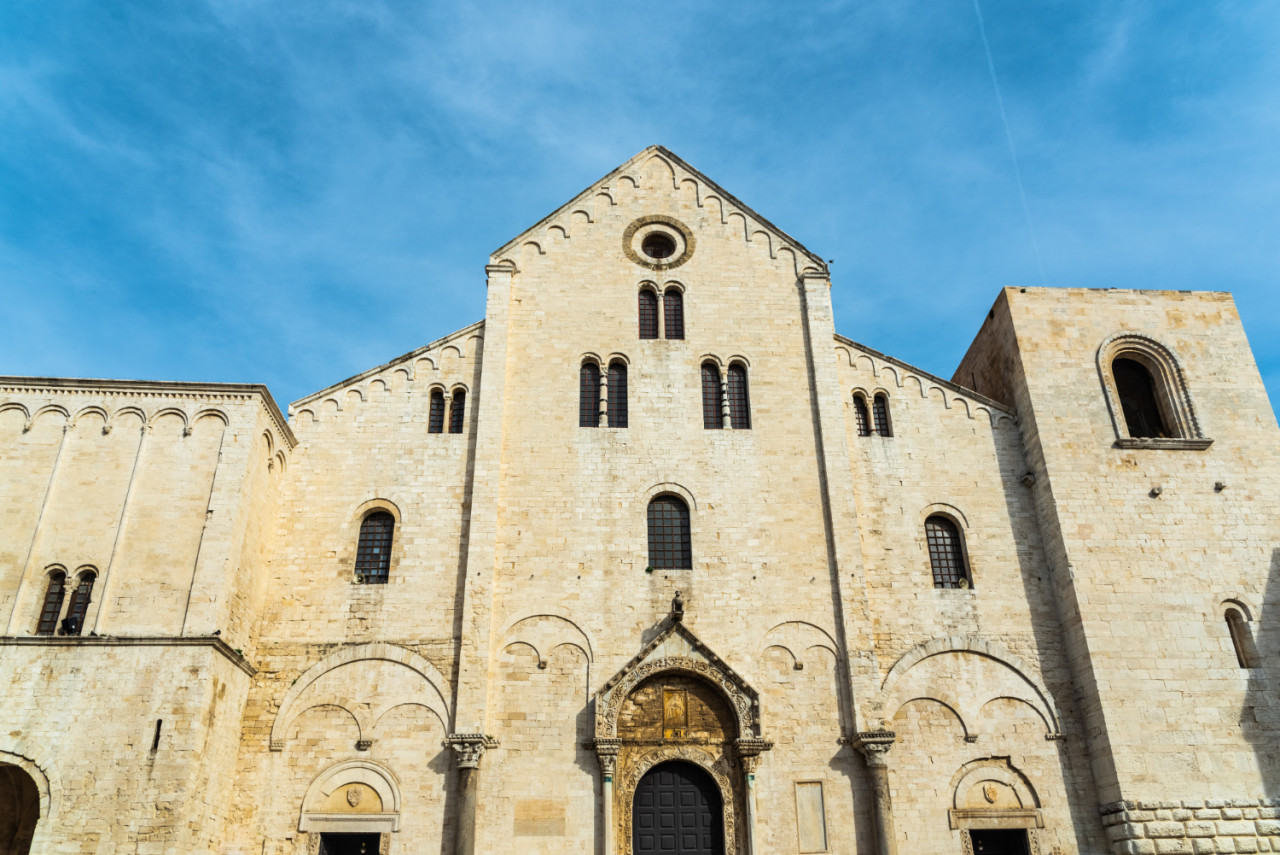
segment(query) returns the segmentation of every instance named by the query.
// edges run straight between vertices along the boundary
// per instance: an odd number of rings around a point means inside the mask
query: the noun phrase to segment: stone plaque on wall
[[[564,799],[519,799],[515,803],[513,830],[514,836],[564,836],[566,829],[566,804]]]

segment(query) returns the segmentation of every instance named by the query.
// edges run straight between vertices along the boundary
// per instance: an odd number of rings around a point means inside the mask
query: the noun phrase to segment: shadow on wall
[[[1270,613],[1270,607],[1280,596],[1280,548],[1275,548],[1272,553],[1265,594],[1254,620],[1250,621],[1256,653],[1249,672],[1245,701],[1238,720],[1243,735],[1253,748],[1259,773],[1268,798],[1280,798],[1280,742],[1276,739],[1280,728],[1280,702],[1275,691],[1279,677],[1277,659],[1280,655],[1280,629],[1275,626],[1275,618]]]

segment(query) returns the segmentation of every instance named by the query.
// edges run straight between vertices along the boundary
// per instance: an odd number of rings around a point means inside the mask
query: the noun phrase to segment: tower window
[[[1135,360],[1121,357],[1112,361],[1112,371],[1129,435],[1135,438],[1161,438],[1169,436],[1158,403],[1155,383],[1151,373],[1146,366]]]
[[[366,584],[378,584],[385,583],[389,580],[390,557],[395,522],[392,514],[385,511],[377,511],[366,516],[361,525],[356,557],[355,575]]]
[[[739,363],[733,363],[728,370],[728,398],[730,410],[731,425],[732,429],[750,429],[751,423],[746,366]]]
[[[676,496],[665,495],[654,498],[648,505],[648,530],[649,565],[656,569],[688,569],[692,567],[689,510],[685,502]]]
[[[38,624],[37,633],[44,635],[51,635],[56,631],[58,618],[64,601],[66,588],[66,578],[65,573],[58,571],[50,575],[46,592],[42,607]]]
[[[865,398],[859,394],[853,398],[857,430],[858,436],[867,436],[871,435],[871,425],[870,416]]]
[[[428,434],[438,434],[443,432],[445,407],[443,391],[437,389],[433,389],[430,395],[430,403],[428,429]]]
[[[658,339],[658,298],[656,293],[648,288],[639,290],[638,305],[639,333],[639,339]]]
[[[449,432],[453,434],[459,434],[463,432],[465,410],[466,394],[465,390],[461,389],[457,389],[453,393],[451,401]]]
[[[970,588],[970,579],[965,563],[959,529],[953,521],[940,515],[933,515],[926,520],[925,525],[928,548],[935,588]]]
[[[707,362],[702,365],[701,371],[702,381],[702,408],[705,429],[721,429],[723,425],[723,419],[721,401],[721,388],[719,367],[711,362]]]
[[[1235,608],[1228,608],[1225,614],[1226,620],[1235,651],[1239,667],[1243,669],[1250,669],[1258,667],[1259,663],[1258,653],[1247,621],[1239,609]]]
[[[627,383],[627,368],[624,362],[615,361],[609,364],[607,380],[607,403],[608,423],[609,427],[620,428],[628,428]]]
[[[580,369],[580,404],[579,427],[599,427],[599,417],[600,370],[598,365],[593,362],[584,362]]]
[[[877,393],[874,398],[873,409],[875,428],[875,432],[881,436],[888,437],[893,435],[889,418],[887,396],[882,393]]]
[[[84,622],[91,600],[92,589],[97,575],[91,571],[86,571],[80,575],[77,586],[72,598],[67,617],[62,622],[62,635],[80,635],[82,631]]]
[[[683,294],[675,287],[666,289],[663,298],[664,317],[665,327],[665,338],[670,339],[684,339]]]

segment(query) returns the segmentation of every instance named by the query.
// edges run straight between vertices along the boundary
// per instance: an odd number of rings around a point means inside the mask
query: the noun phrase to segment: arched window
[[[892,431],[889,419],[887,395],[879,393],[874,396],[873,410],[875,427],[875,432],[881,436],[887,437],[892,436]]]
[[[649,566],[656,569],[688,569],[692,568],[689,508],[681,498],[670,495],[655,497],[649,504],[647,516],[648,534]]]
[[[740,363],[733,363],[728,370],[728,398],[730,410],[731,428],[736,429],[749,429],[751,425],[747,375],[746,367]]]
[[[666,290],[663,297],[665,332],[665,339],[684,339],[683,297],[679,289],[673,287]]]
[[[357,549],[355,571],[358,579],[367,584],[387,583],[389,577],[390,559],[395,521],[391,513],[384,511],[371,512],[362,522]]]
[[[647,288],[641,288],[638,299],[639,339],[658,339],[658,298],[656,292]]]
[[[466,392],[462,389],[457,389],[453,392],[451,400],[449,432],[453,434],[459,434],[463,432],[465,410]]]
[[[859,436],[867,436],[871,435],[871,425],[870,416],[865,398],[860,394],[856,394],[853,399],[857,428],[857,432]]]
[[[1247,621],[1239,609],[1235,608],[1228,608],[1225,614],[1226,620],[1240,668],[1249,669],[1258,667],[1259,659],[1256,647]]]
[[[91,571],[84,571],[79,577],[77,586],[72,598],[67,616],[62,623],[62,631],[64,635],[80,635],[91,599],[92,589],[97,575]]]
[[[599,418],[600,372],[599,366],[593,362],[584,362],[580,369],[580,404],[579,427],[599,427]]]
[[[628,428],[627,385],[627,367],[620,359],[609,364],[607,380],[607,403],[608,423],[609,427],[618,428]]]
[[[970,579],[965,563],[959,529],[953,521],[943,516],[934,515],[927,518],[925,525],[928,548],[935,588],[970,588]]]
[[[702,381],[702,408],[705,429],[721,429],[723,425],[723,419],[721,403],[721,388],[719,367],[712,362],[707,362],[702,365],[701,371]]]
[[[1120,357],[1112,361],[1112,372],[1129,436],[1136,438],[1166,438],[1168,434],[1160,409],[1155,383],[1150,370],[1137,360]]]
[[[66,575],[61,571],[56,571],[49,576],[48,584],[39,619],[37,633],[44,635],[51,635],[57,630],[57,622],[60,615],[65,596],[66,586]]]
[[[444,421],[444,415],[445,409],[443,392],[439,389],[435,389],[431,391],[428,429],[428,433],[435,434],[443,433]]]

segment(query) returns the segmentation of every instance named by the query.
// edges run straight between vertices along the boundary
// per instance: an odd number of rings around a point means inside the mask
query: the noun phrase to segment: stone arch
[[[779,623],[766,632],[763,641],[762,648],[778,647],[787,651],[794,661],[796,670],[804,670],[804,654],[815,647],[827,649],[838,659],[839,647],[829,632],[814,624],[804,621],[795,620]]]
[[[1047,724],[1046,739],[1058,739],[1061,735],[1061,715],[1047,687],[1026,663],[1003,646],[977,637],[948,637],[935,639],[911,649],[894,664],[884,679],[878,699],[881,711],[890,719],[908,696],[938,698],[949,691],[938,679],[923,687],[912,686],[906,680],[908,674],[927,660],[948,654],[960,656],[971,655],[996,663],[1009,671],[1012,678],[1004,689],[998,687],[987,696],[977,696],[970,702],[956,700],[962,720],[976,721],[982,705],[995,697],[1011,697],[1025,701],[1035,708]],[[1021,692],[1005,690],[1020,685],[1026,690]]]
[[[710,776],[718,787],[722,802],[724,839],[727,851],[743,851],[738,841],[737,799],[733,782],[734,773],[726,756],[716,757],[699,747],[682,745],[661,747],[646,753],[629,766],[620,779],[615,798],[618,804],[621,819],[618,838],[619,848],[624,855],[632,855],[632,839],[635,790],[643,776],[650,770],[663,763],[674,761],[688,762],[700,768]]]
[[[428,694],[431,702],[427,704],[446,724],[451,721],[451,712],[447,698],[448,683],[436,668],[422,656],[408,649],[384,642],[351,645],[322,659],[306,671],[296,680],[280,703],[271,731],[270,751],[281,751],[284,747],[288,725],[294,716],[294,708],[303,692],[332,670],[350,664],[363,661],[386,661],[400,664],[418,674],[430,686]],[[410,700],[391,698],[384,705],[387,709]]]
[[[303,832],[396,832],[400,826],[401,792],[399,781],[388,767],[364,758],[340,762],[320,773],[312,782],[304,795],[298,829]],[[378,810],[370,810],[371,804],[361,807],[369,791],[376,797]]]
[[[1192,398],[1181,364],[1173,350],[1162,342],[1149,335],[1134,331],[1125,331],[1111,335],[1100,344],[1097,353],[1097,368],[1117,438],[1121,441],[1140,442],[1144,440],[1132,438],[1125,418],[1112,368],[1114,361],[1119,358],[1132,359],[1143,366],[1151,373],[1159,408],[1167,423],[1166,428],[1174,440],[1202,440],[1205,447],[1212,441],[1204,439],[1196,414]]]

